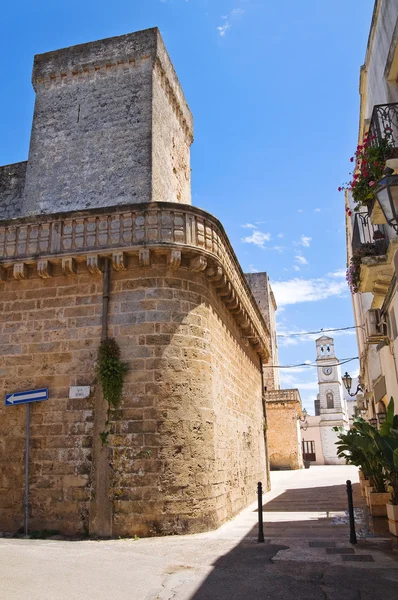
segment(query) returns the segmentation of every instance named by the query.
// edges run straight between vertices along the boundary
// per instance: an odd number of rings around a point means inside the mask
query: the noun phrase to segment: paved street
[[[76,600],[92,598],[96,600],[206,600],[262,599],[283,600],[372,600],[380,597],[384,600],[396,600],[398,581],[398,557],[396,541],[391,538],[382,524],[374,528],[364,516],[362,500],[358,496],[358,485],[354,486],[359,543],[354,549],[348,542],[345,484],[346,479],[358,482],[356,468],[341,466],[337,467],[312,467],[308,470],[272,472],[273,490],[264,496],[264,524],[266,544],[257,544],[257,506],[253,505],[216,531],[192,536],[110,541],[75,541],[0,539],[0,579],[2,600]]]

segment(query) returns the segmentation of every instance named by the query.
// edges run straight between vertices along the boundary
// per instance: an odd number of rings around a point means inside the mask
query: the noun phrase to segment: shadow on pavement
[[[290,546],[278,543],[278,537],[286,539],[289,533],[296,531],[301,537],[303,548],[308,548],[308,541],[315,538],[333,540],[333,525],[325,524],[325,529],[322,534],[322,522],[327,519],[315,520],[315,527],[321,529],[311,535],[311,522],[301,520],[276,523],[267,521],[267,512],[294,512],[337,511],[346,509],[345,485],[320,488],[290,489],[264,505],[264,534],[267,542],[263,544],[257,543],[257,526],[253,528],[243,540],[228,553],[216,560],[213,564],[214,569],[195,593],[191,596],[191,600],[247,600],[251,599],[294,600],[373,600],[381,596],[385,600],[397,600],[398,569],[379,568],[375,569],[363,568],[321,562],[297,561],[272,561],[278,552]],[[349,546],[348,539],[349,532],[348,525],[338,525],[336,530],[338,545]],[[272,529],[272,539],[267,539],[267,535]],[[358,503],[359,485],[355,495]],[[294,535],[296,544],[298,538]]]

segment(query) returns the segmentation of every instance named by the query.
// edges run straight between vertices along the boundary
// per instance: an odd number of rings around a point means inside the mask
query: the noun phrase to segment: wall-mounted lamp
[[[385,218],[388,224],[398,233],[398,216],[397,212],[398,208],[398,175],[394,174],[394,170],[388,167],[384,171],[384,176],[378,183],[376,191],[376,196]]]
[[[373,417],[368,420],[368,421],[371,426],[376,428],[378,422],[376,417]]]
[[[304,408],[302,411],[302,418],[299,417],[301,416],[297,416],[297,420],[301,421],[300,422],[300,428],[306,431],[308,427],[307,414],[307,410]]]
[[[359,382],[356,390],[354,394],[350,392],[352,384],[352,377],[346,372],[342,378],[342,379],[344,386],[348,393],[350,397],[352,397],[356,396],[358,392],[362,392],[364,391],[361,384]]]

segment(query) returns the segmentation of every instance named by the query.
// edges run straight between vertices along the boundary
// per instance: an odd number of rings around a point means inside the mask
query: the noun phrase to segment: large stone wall
[[[279,364],[277,339],[276,332],[276,313],[277,307],[274,295],[272,291],[268,275],[265,271],[258,273],[250,273],[245,275],[251,290],[271,334],[270,339],[271,354],[269,360],[263,365],[264,375],[264,384],[268,390],[276,390],[280,388],[280,380],[279,369],[274,366]]]
[[[33,268],[25,281],[7,280],[0,289],[1,352],[3,359],[0,375],[0,393],[42,387],[49,387],[50,400],[32,406],[30,499],[31,527],[57,529],[69,533],[99,530],[95,520],[99,502],[107,503],[108,534],[113,535],[144,535],[200,531],[218,526],[255,498],[256,482],[266,477],[259,357],[251,347],[243,343],[241,331],[205,275],[184,269],[168,270],[159,256],[160,264],[147,269],[135,268],[111,273],[109,334],[117,339],[129,368],[121,408],[112,414],[108,447],[103,449],[94,432],[98,391],[95,374],[95,360],[101,332],[102,296],[102,275],[89,274],[84,264],[78,264],[76,276],[66,277],[56,265],[50,279],[39,278]],[[0,406],[1,422],[0,529],[13,531],[22,524],[25,407]],[[103,497],[98,491],[94,472],[104,452],[109,474],[102,472],[100,477],[108,479],[108,489]],[[91,385],[93,393],[90,399],[68,400],[69,385]]]
[[[269,453],[270,469],[276,469],[284,468],[295,469],[299,469],[303,467],[300,429],[301,405],[298,393],[298,390],[280,390],[272,394],[267,392],[266,396],[267,400],[267,433]]]
[[[20,216],[22,212],[22,204],[24,188],[27,162],[22,162],[0,167],[0,220],[7,219]]]

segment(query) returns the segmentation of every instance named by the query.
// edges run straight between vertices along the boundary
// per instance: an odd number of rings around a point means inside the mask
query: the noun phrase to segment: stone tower
[[[320,430],[323,453],[325,460],[325,464],[344,464],[344,460],[337,458],[335,443],[337,440],[337,435],[332,428],[337,426],[348,428],[348,418],[347,405],[343,393],[343,387],[339,362],[335,355],[334,344],[334,339],[327,336],[323,336],[316,340],[317,364],[319,391]]]
[[[36,95],[34,118],[25,183],[24,214],[35,214],[156,201],[165,201],[191,204],[190,177],[190,147],[192,140],[192,116],[157,28],[35,56],[32,79]]]
[[[157,28],[35,56],[33,74],[36,99],[28,161],[0,168],[0,390],[2,394],[48,387],[48,400],[31,406],[30,527],[107,536],[196,532],[216,527],[255,499],[258,480],[268,486],[261,365],[271,360],[270,330],[251,292],[221,223],[209,213],[191,206],[189,153],[192,140],[192,117]],[[7,448],[7,458],[0,458],[0,531],[16,531],[23,519],[25,417],[24,406],[0,406],[0,450]],[[120,408],[111,411],[109,421],[96,370],[99,344],[106,337],[115,338],[127,369]],[[90,387],[90,396],[82,398],[72,395],[74,386]],[[108,427],[105,446],[100,435]]]

